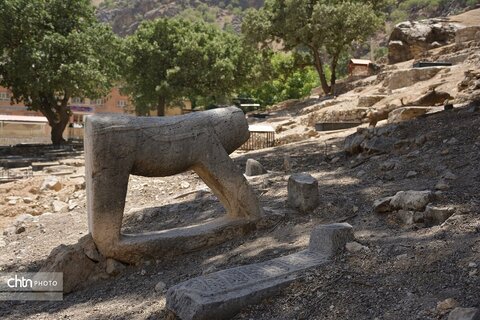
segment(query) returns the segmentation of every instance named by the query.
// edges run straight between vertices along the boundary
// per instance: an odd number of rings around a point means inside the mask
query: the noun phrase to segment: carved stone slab
[[[347,224],[333,224],[335,225],[319,226],[311,234],[317,234],[315,244],[311,244],[309,249],[289,255],[264,262],[232,268],[188,280],[170,288],[167,293],[167,308],[172,311],[183,320],[198,319],[229,319],[244,307],[250,304],[259,302],[260,300],[273,294],[296,279],[304,275],[304,272],[310,268],[319,266],[328,262],[333,253],[337,253],[344,247],[346,242],[351,241],[353,237],[353,231],[351,226]],[[328,248],[322,250],[321,243],[325,243]],[[327,239],[333,237],[332,242]]]

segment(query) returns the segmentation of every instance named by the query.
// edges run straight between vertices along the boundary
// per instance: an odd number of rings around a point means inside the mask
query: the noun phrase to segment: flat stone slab
[[[264,262],[224,270],[185,281],[169,289],[167,293],[167,307],[183,320],[192,319],[227,319],[231,317],[244,307],[250,304],[255,303],[276,292],[296,279],[306,270],[328,262],[328,258],[324,255],[306,250],[297,253]]]
[[[57,161],[52,161],[50,162],[32,162],[32,164],[31,165],[33,170],[41,170],[47,167],[57,166],[61,164]]]
[[[228,269],[191,279],[171,287],[167,292],[166,300],[168,309],[172,311],[183,320],[229,319],[237,313],[244,307],[250,304],[257,303],[263,299],[278,292],[282,288],[304,275],[306,270],[320,266],[330,261],[330,257],[344,249],[346,243],[353,240],[353,229],[348,223],[337,223],[335,224],[317,226],[311,233],[309,249],[267,261]]]

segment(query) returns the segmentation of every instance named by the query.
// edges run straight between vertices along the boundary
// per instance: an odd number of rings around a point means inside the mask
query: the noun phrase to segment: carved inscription
[[[266,262],[234,268],[217,272],[209,275],[203,276],[186,281],[183,286],[203,297],[213,296],[241,289],[245,287],[276,279],[290,274],[319,264],[327,260],[324,256],[308,251],[303,251],[298,253],[275,259]]]
[[[192,279],[172,287],[167,291],[166,300],[166,307],[182,319],[208,320],[213,319],[228,319],[232,317],[246,305],[259,302],[266,297],[273,295],[279,290],[293,281],[305,275],[305,271],[312,267],[318,267],[329,261],[329,257],[342,249],[353,236],[353,231],[351,226],[347,224],[336,224],[332,225],[317,226],[312,233],[311,238],[315,235],[314,243],[309,246],[310,249],[286,256],[263,262],[229,269]],[[323,246],[329,246],[325,250]]]

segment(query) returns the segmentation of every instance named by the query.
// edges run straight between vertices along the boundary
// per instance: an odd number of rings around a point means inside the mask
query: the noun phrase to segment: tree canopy
[[[1,0],[0,5],[0,85],[7,87],[12,91],[14,102],[22,102],[32,110],[40,111],[47,119],[52,129],[52,143],[57,144],[64,142],[62,135],[69,119],[70,112],[67,104],[71,97],[97,97],[107,93],[116,77],[118,70],[114,57],[117,52],[118,40],[108,27],[97,22],[90,0]]]
[[[333,94],[336,77],[336,70],[339,58],[350,47],[354,41],[364,41],[378,29],[383,19],[382,11],[386,8],[387,0],[267,0],[264,8],[257,10],[250,9],[245,14],[242,31],[250,41],[261,44],[265,47],[277,42],[286,50],[294,50],[308,53],[310,61],[318,73],[323,91],[327,94]],[[331,71],[330,84],[327,80],[325,69],[328,62]]]
[[[216,98],[227,95],[240,86],[248,79],[253,59],[249,53],[250,47],[242,45],[241,40],[238,36],[221,30],[214,26],[200,21],[189,21],[182,19],[158,19],[154,21],[143,22],[135,34],[126,39],[125,52],[124,78],[126,82],[125,88],[131,95],[137,108],[137,113],[142,114],[156,107],[159,116],[164,115],[166,106],[175,101],[186,97],[193,98],[199,96]]]
[[[290,52],[287,53],[270,51],[268,58],[263,59],[261,64],[256,67],[261,69],[256,74],[257,80],[246,85],[241,92],[241,96],[250,97],[255,97],[263,105],[271,105],[278,102],[290,99],[297,99],[309,95],[312,89],[319,85],[318,76],[313,67],[305,64],[302,58]]]

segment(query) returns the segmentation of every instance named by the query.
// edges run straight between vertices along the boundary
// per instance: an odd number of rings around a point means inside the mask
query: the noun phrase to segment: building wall
[[[118,87],[114,87],[106,97],[99,99],[95,99],[74,97],[68,102],[73,114],[70,120],[71,127],[75,124],[81,127],[87,115],[106,113],[122,113],[135,114],[135,108],[128,96],[121,93]],[[44,116],[40,112],[34,111],[28,111],[26,107],[22,104],[17,104],[11,105],[10,100],[11,93],[5,87],[0,87],[0,114],[11,115]],[[180,115],[192,111],[191,103],[188,99],[183,101],[184,106],[169,106],[166,111],[166,116]],[[150,114],[155,117],[156,111],[152,111]]]
[[[192,105],[190,100],[183,100],[183,106],[175,105],[168,106],[165,111],[165,115],[167,116],[171,116],[180,115],[191,112],[192,110]],[[151,110],[149,114],[151,115],[149,116],[157,116],[157,111],[155,110]]]
[[[31,116],[42,116],[41,112],[32,111],[28,111],[26,107],[22,104],[16,104],[12,105],[10,100],[11,92],[6,88],[0,86],[0,114],[8,115]]]
[[[134,109],[128,97],[128,96],[121,94],[118,88],[113,88],[107,96],[101,99],[94,99],[73,97],[69,102],[73,115],[70,122],[81,122],[86,115],[97,113],[125,113],[126,111]],[[22,104],[16,104],[12,105],[10,100],[11,94],[7,88],[0,87],[0,114],[11,115],[43,116],[40,112],[34,111],[28,111],[26,106]]]
[[[369,76],[371,73],[370,67],[368,65],[358,64],[350,64],[348,67],[350,71],[350,75],[353,76]]]
[[[351,65],[350,67],[350,71],[352,76],[366,76],[370,75],[370,68],[367,66],[369,65]]]

